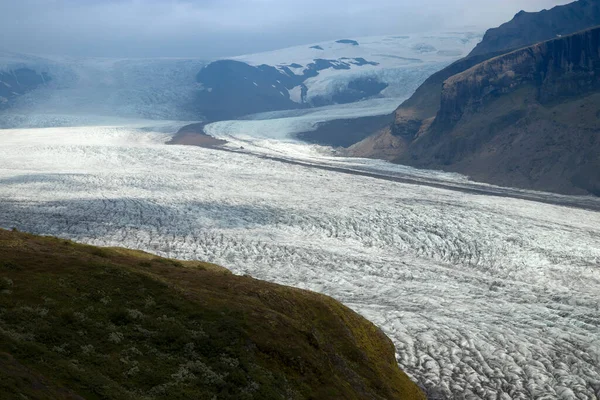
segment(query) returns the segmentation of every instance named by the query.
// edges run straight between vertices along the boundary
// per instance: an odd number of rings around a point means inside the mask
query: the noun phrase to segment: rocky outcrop
[[[255,67],[242,62],[231,60],[224,60],[210,63],[198,73],[197,80],[202,89],[198,91],[196,105],[200,113],[210,120],[224,120],[259,112],[300,108],[299,104],[291,100],[288,90],[295,86],[297,80],[293,73],[283,74],[277,69],[271,66],[264,65]]]
[[[357,41],[349,39],[340,39],[342,40],[337,40],[336,43],[345,44],[349,44],[354,46],[358,46],[360,44]]]
[[[495,52],[512,50],[528,46],[535,43],[549,40],[600,25],[600,0],[580,0],[569,4],[538,12],[532,13],[521,11],[510,21],[497,28],[488,30],[483,39],[470,54],[470,56],[487,54]]]
[[[209,64],[198,73],[197,78],[200,89],[197,94],[196,107],[208,121],[232,119],[255,113],[350,103],[377,95],[389,85],[371,77],[361,77],[351,80],[344,86],[333,92],[313,97],[310,101],[306,100],[308,89],[304,82],[319,75],[323,70],[349,70],[354,67],[375,66],[379,64],[361,57],[351,58],[344,57],[339,59],[315,59],[305,66],[294,63],[279,66],[261,65],[255,66],[235,60],[221,60]],[[292,90],[298,90],[297,98],[292,99]]]
[[[28,68],[16,68],[9,71],[0,72],[0,110],[7,108],[20,96],[50,81],[50,77],[45,73],[40,73]]]
[[[600,90],[600,28],[562,38],[546,42],[499,57],[480,64],[464,72],[450,77],[443,85],[440,107],[435,123],[437,129],[448,130],[454,127],[466,113],[475,113],[495,98],[513,92],[526,85],[536,87],[536,101],[543,105]]]
[[[447,79],[499,54],[495,53],[487,55],[465,58],[455,62],[431,76],[416,90],[414,94],[401,105],[396,111],[395,116],[398,124],[405,120],[414,120],[421,121],[435,116],[439,109],[441,97],[441,90],[443,82]],[[405,131],[408,128],[398,128]]]
[[[437,115],[440,105],[443,83],[449,78],[492,58],[511,52],[515,49],[530,46],[540,42],[553,39],[558,36],[571,34],[581,30],[588,29],[600,24],[600,0],[581,0],[570,4],[535,13],[520,12],[509,22],[497,28],[488,30],[482,41],[467,57],[452,64],[431,76],[417,89],[415,93],[398,108],[395,114],[395,122],[392,126],[392,134],[396,134],[412,136],[416,135],[422,122]]]
[[[488,60],[446,80],[443,86],[439,112],[428,128],[424,128],[395,161],[421,167],[436,168],[463,173],[479,180],[506,185],[576,194],[590,193],[600,195],[600,97],[600,28],[590,30],[543,43]]]
[[[477,180],[503,185],[580,194],[600,194],[598,131],[597,103],[600,86],[600,46],[599,29],[593,28],[600,23],[599,0],[581,0],[573,3],[537,13],[520,13],[510,22],[488,32],[483,40],[471,54],[433,75],[406,101],[396,110],[394,120],[385,134],[380,131],[351,148],[351,154],[388,159],[416,167],[442,169],[463,173]],[[384,149],[381,144],[390,142],[388,135],[396,137],[393,148]],[[584,27],[592,29],[573,34]]]

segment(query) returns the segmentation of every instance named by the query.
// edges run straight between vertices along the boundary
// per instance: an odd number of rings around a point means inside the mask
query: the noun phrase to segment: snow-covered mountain
[[[214,62],[208,65],[198,74],[197,79],[202,88],[198,104],[208,119],[228,119],[259,112],[348,103],[376,97],[386,97],[401,98],[409,96],[423,80],[437,70],[468,53],[482,39],[480,34],[467,32],[395,36],[386,36],[345,39],[293,47],[269,52],[247,55]]]
[[[374,98],[402,99],[407,97],[431,74],[469,52],[480,41],[481,35],[472,33],[444,33],[442,34],[372,37],[323,42],[207,63],[199,59],[128,59],[41,57],[4,52],[0,52],[0,127],[77,125],[102,122],[107,117],[182,120],[229,120],[256,113],[343,104]]]

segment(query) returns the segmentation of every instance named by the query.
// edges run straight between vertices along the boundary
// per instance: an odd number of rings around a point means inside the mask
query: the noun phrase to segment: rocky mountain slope
[[[570,34],[600,25],[600,0],[580,0],[569,4],[534,13],[520,12],[509,22],[498,28],[488,30],[483,39],[467,57],[456,62],[429,77],[415,92],[409,99],[399,106],[395,113],[395,122],[392,126],[392,134],[400,136],[415,136],[423,121],[435,117],[440,107],[442,87],[445,80],[491,58],[510,52],[518,48],[530,46],[540,42],[553,39],[560,35]]]
[[[600,24],[600,0],[580,0],[569,4],[538,12],[520,12],[510,21],[498,27],[487,31],[482,42],[478,44],[469,56],[481,55],[518,49],[536,43],[549,40],[589,28]]]
[[[492,39],[496,33],[488,33],[473,55],[457,62],[430,77],[415,93],[396,110],[393,123],[387,128],[351,147],[349,153],[356,156],[383,158],[412,166],[441,169],[463,173],[477,180],[502,185],[578,194],[599,193],[597,169],[597,100],[596,96],[598,75],[597,66],[598,46],[595,29],[568,37],[562,36],[547,42],[511,52],[500,50],[527,43],[538,37],[555,36],[553,31],[541,28],[540,36],[522,32],[519,41],[507,34],[506,41]],[[598,1],[581,1],[539,13],[526,14],[531,26],[551,27],[563,33],[574,26],[578,27],[596,23]],[[502,26],[503,31],[518,26],[524,14],[520,13],[512,22]],[[486,48],[494,53],[479,54]]]
[[[450,78],[444,83],[439,112],[429,128],[423,129],[412,142],[408,150],[395,160],[425,167],[437,167],[467,174],[476,179],[500,184],[577,194],[600,194],[600,32],[599,28],[540,44],[489,60]]]
[[[444,33],[440,34],[360,38],[356,40],[346,39],[290,48],[216,61],[203,68],[197,75],[197,81],[201,88],[197,95],[198,110],[209,120],[232,119],[252,113],[350,103],[375,97],[407,97],[432,72],[468,53],[482,36],[472,33]]]
[[[207,263],[174,261],[131,250],[86,246],[63,240],[0,230],[0,397],[4,399],[20,398],[39,399],[212,399],[424,399],[422,392],[398,368],[393,344],[379,329],[333,299],[314,293],[259,281],[249,277],[234,276],[223,268]]]

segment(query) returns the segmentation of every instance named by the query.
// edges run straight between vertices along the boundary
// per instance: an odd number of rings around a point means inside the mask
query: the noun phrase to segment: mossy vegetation
[[[372,324],[331,298],[318,294],[233,275],[223,268],[207,263],[172,261],[133,250],[91,247],[53,238],[0,230],[0,398],[5,399],[398,399],[424,399],[423,394],[399,369],[395,361],[393,345],[385,335]]]

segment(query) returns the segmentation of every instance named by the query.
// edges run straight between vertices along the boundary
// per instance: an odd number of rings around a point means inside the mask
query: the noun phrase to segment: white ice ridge
[[[126,246],[177,258],[205,260],[225,265],[237,273],[326,293],[345,303],[382,327],[396,344],[398,364],[428,392],[430,398],[475,399],[598,399],[600,376],[600,213],[507,198],[476,195],[393,182],[282,163],[249,155],[191,147],[163,145],[165,133],[131,127],[4,130],[0,136],[0,226],[68,238],[97,245]]]

